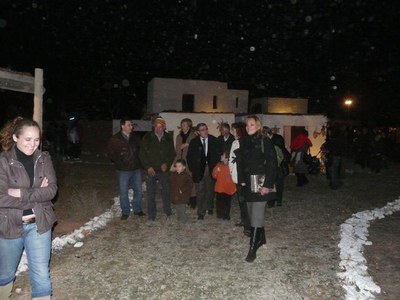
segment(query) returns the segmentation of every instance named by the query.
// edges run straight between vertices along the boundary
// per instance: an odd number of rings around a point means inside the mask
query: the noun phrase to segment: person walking
[[[140,144],[140,139],[133,132],[132,120],[123,117],[120,121],[120,131],[112,136],[108,143],[107,150],[107,154],[108,156],[114,164],[117,172],[117,176],[119,184],[120,206],[122,211],[121,220],[126,220],[130,216],[131,206],[128,194],[129,188],[132,187],[134,193],[132,207],[134,214],[141,217],[146,215],[142,210],[142,200],[143,196],[142,187],[142,166],[139,158]]]
[[[196,127],[197,137],[191,140],[187,155],[187,160],[189,168],[192,173],[192,178],[195,185],[197,197],[197,212],[199,220],[203,220],[207,210],[209,215],[213,214],[214,204],[214,181],[211,174],[214,167],[218,162],[221,154],[219,150],[217,138],[214,136],[209,134],[207,125],[204,123],[199,123]]]
[[[52,292],[49,265],[51,254],[51,230],[56,220],[51,201],[55,197],[57,190],[57,180],[50,155],[38,149],[41,139],[41,131],[37,122],[22,117],[18,117],[6,123],[0,134],[0,142],[4,152],[0,154],[0,293],[0,299],[8,299],[16,276],[16,271],[24,249],[26,250],[29,267],[29,272],[32,299],[50,299]]]
[[[239,184],[243,186],[246,190],[246,201],[250,219],[251,228],[250,247],[245,261],[252,262],[256,259],[256,253],[259,247],[266,243],[265,230],[265,209],[267,201],[274,199],[276,190],[276,183],[277,161],[275,149],[271,140],[263,136],[262,131],[262,125],[260,120],[256,115],[251,115],[246,118],[246,128],[247,134],[240,139],[240,166],[238,169],[238,176]]]
[[[175,206],[176,211],[177,215],[177,219],[179,222],[186,223],[188,218],[185,211],[190,198],[191,192],[193,186],[193,182],[191,176],[187,173],[186,168],[186,162],[182,159],[178,159],[175,163],[175,172],[171,173],[169,178],[171,189],[170,198],[171,196],[171,201]]]
[[[304,157],[308,152],[312,144],[312,143],[308,137],[308,132],[303,128],[300,133],[296,136],[292,142],[290,147],[292,152],[291,160],[294,165],[294,171],[297,178],[297,187],[301,187],[309,183],[308,178],[307,180],[306,174],[308,170],[308,165],[304,161]]]
[[[161,196],[163,204],[163,210],[167,217],[168,217],[172,214],[170,202],[170,186],[168,180],[168,173],[175,156],[175,151],[172,137],[166,130],[166,123],[164,119],[160,117],[158,117],[153,120],[153,131],[146,133],[143,137],[139,157],[146,173],[147,200],[148,204],[148,215],[149,219],[154,221],[156,218],[157,212],[155,196],[156,197],[157,180],[161,186]]]
[[[212,172],[212,176],[216,181],[215,185],[216,199],[216,217],[225,220],[230,220],[231,201],[232,195],[236,193],[236,185],[232,180],[230,172],[228,163],[229,159],[229,152],[227,151],[221,155],[221,160],[214,168]]]
[[[196,137],[196,133],[192,128],[193,124],[191,119],[187,118],[181,119],[180,128],[180,132],[176,137],[176,141],[175,146],[176,156],[174,161],[175,163],[178,159],[182,159],[186,161],[187,157],[188,148],[191,140]],[[194,184],[191,193],[189,202],[192,209],[196,209],[196,192]],[[191,173],[186,165],[186,169],[189,174]]]

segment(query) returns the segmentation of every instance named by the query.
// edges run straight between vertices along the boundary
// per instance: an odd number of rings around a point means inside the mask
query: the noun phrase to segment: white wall
[[[284,136],[287,149],[290,150],[291,133],[290,130],[292,126],[304,126],[309,133],[309,137],[314,146],[311,149],[311,154],[315,155],[319,152],[321,145],[325,142],[326,138],[321,132],[322,127],[325,126],[326,127],[327,122],[327,118],[322,115],[280,115],[260,114],[256,116],[258,116],[262,122],[263,126],[267,126],[271,128],[276,130],[280,135]],[[244,122],[247,116],[236,116],[236,122]]]
[[[147,111],[151,113],[159,113],[166,110],[171,110],[182,111],[182,94],[194,94],[194,112],[221,112],[246,113],[248,104],[248,90],[242,90],[228,89],[227,83],[214,81],[191,80],[164,78],[153,78],[148,85],[148,92]],[[213,95],[218,97],[217,108],[213,110]],[[240,100],[236,109],[236,97]]]

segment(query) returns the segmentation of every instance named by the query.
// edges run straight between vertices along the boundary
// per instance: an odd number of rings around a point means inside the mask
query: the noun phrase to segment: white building
[[[252,113],[267,113],[290,114],[308,114],[308,99],[300,98],[294,98],[272,97],[264,97],[262,98],[257,98],[251,99],[250,104],[250,110],[248,110]]]
[[[257,114],[263,125],[263,126],[267,126],[273,130],[273,132],[277,133],[283,136],[285,141],[285,145],[288,150],[290,150],[291,141],[295,138],[301,129],[306,129],[309,133],[309,137],[313,145],[310,149],[312,155],[317,155],[319,152],[322,145],[326,139],[326,135],[327,117],[323,115],[305,115],[301,114],[297,115],[287,114]],[[246,116],[236,116],[236,122],[243,122],[246,120]]]
[[[223,113],[247,113],[248,109],[248,90],[243,90],[229,89],[227,82],[196,80],[192,80],[165,78],[153,78],[148,84],[147,108],[147,112],[152,113],[160,113],[164,111],[190,112]]]

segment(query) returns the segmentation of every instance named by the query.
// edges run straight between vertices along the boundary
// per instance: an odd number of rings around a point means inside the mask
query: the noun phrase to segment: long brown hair
[[[40,137],[41,136],[41,132],[40,127],[37,122],[30,119],[24,118],[19,116],[7,122],[1,130],[0,133],[0,144],[4,151],[9,151],[15,143],[13,139],[13,137],[14,133],[16,137],[19,137],[25,127],[37,127],[39,130]]]

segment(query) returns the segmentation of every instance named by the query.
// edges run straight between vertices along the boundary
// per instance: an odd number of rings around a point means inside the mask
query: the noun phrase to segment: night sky
[[[351,118],[389,124],[398,121],[400,112],[400,72],[399,33],[400,1],[356,0],[304,0],[248,1],[244,0],[130,1],[106,0],[66,1],[50,0],[36,1],[0,0],[0,67],[33,73],[35,67],[44,68],[46,90],[45,97],[46,107],[45,116],[61,118],[77,112],[88,118],[107,118],[125,115],[140,117],[145,110],[147,82],[154,77],[164,77],[226,81],[230,88],[248,89],[251,97],[272,96],[309,98],[309,113],[323,113],[340,118],[345,116],[344,97],[351,97],[355,100],[351,112]],[[0,98],[9,111],[18,110],[15,103],[26,102],[12,92],[1,91]],[[14,104],[7,104],[12,99]]]

